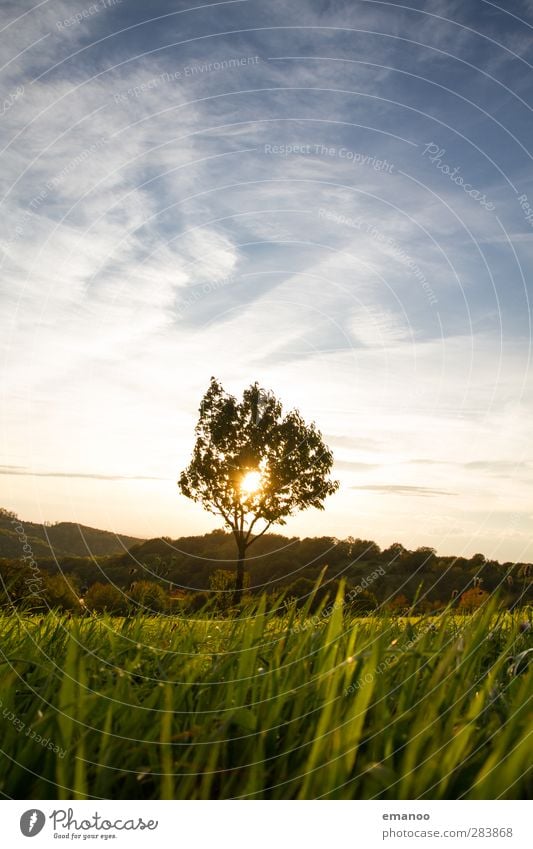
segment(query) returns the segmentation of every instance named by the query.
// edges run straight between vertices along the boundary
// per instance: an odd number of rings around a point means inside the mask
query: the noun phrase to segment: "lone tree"
[[[181,493],[204,506],[208,511],[223,518],[225,525],[234,533],[238,554],[234,599],[240,599],[244,584],[244,565],[247,549],[274,524],[285,524],[286,518],[295,512],[310,507],[323,508],[323,500],[338,489],[338,482],[329,479],[334,456],[324,443],[321,434],[314,424],[306,425],[298,411],[294,409],[283,416],[282,405],[273,394],[262,389],[255,383],[245,390],[241,402],[225,392],[221,384],[213,377],[199,407],[199,419],[195,429],[196,439],[191,462],[181,474],[178,483]]]

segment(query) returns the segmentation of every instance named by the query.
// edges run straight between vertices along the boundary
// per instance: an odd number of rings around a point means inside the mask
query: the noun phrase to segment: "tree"
[[[33,573],[29,566],[18,560],[2,559],[0,563],[0,611],[6,609],[11,610],[15,607],[23,606],[30,610],[37,610],[42,608],[45,604],[42,594],[44,581],[40,573]]]
[[[54,575],[47,575],[44,579],[45,586],[44,593],[49,608],[56,608],[66,611],[80,611],[79,590],[79,583],[75,576],[60,574]]]
[[[393,542],[388,548],[383,550],[381,555],[383,560],[390,565],[394,564],[399,565],[402,561],[402,560],[408,552],[406,548],[400,542]]]
[[[437,564],[436,549],[426,546],[422,546],[409,554],[409,564],[412,569],[424,568],[428,571]]]
[[[323,509],[323,500],[338,489],[338,482],[329,479],[334,457],[323,441],[321,433],[314,424],[306,425],[297,409],[283,415],[282,405],[271,392],[266,392],[255,383],[245,390],[241,402],[225,392],[221,384],[213,377],[200,405],[195,444],[190,465],[181,473],[178,484],[181,493],[204,506],[211,513],[221,516],[234,535],[238,553],[235,589],[235,600],[241,597],[244,584],[244,565],[247,549],[274,524],[285,524],[286,518],[295,512],[310,507]]]
[[[135,582],[128,594],[131,601],[134,607],[138,612],[145,613],[158,613],[165,610],[168,606],[168,596],[164,589],[158,584],[153,581],[141,581]]]
[[[85,596],[84,601],[87,608],[92,611],[114,615],[126,615],[128,611],[128,599],[119,589],[111,584],[97,583],[92,584]]]
[[[377,560],[381,553],[379,546],[373,541],[350,537],[349,536],[345,542],[349,547],[349,556],[353,562],[358,561],[364,561],[362,562]]]
[[[487,558],[481,553],[475,553],[470,559],[470,565],[476,569],[481,569],[487,561]]]

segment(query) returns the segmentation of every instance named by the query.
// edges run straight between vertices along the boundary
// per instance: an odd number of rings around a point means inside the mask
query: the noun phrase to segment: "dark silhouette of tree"
[[[382,550],[382,556],[384,561],[392,565],[393,563],[400,564],[407,553],[407,549],[399,542],[394,542],[386,549]]]
[[[311,507],[323,509],[323,500],[338,489],[338,482],[329,479],[334,457],[323,442],[321,434],[314,424],[306,425],[298,411],[293,410],[284,415],[281,404],[271,392],[264,391],[255,383],[245,390],[241,402],[227,393],[215,378],[211,378],[210,385],[200,405],[195,444],[190,465],[181,473],[178,484],[182,494],[202,504],[208,511],[221,516],[234,535],[238,553],[235,589],[235,601],[241,597],[244,580],[244,565],[247,549],[274,524],[284,524],[287,517],[297,511]]]

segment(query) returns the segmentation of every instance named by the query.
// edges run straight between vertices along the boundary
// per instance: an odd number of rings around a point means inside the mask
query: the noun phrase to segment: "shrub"
[[[149,581],[138,581],[132,587],[128,594],[130,601],[130,609],[134,612],[145,613],[143,614],[158,613],[164,611],[168,608],[168,597],[166,592],[159,584]]]
[[[90,610],[99,613],[108,613],[114,615],[125,615],[128,611],[128,598],[117,588],[111,584],[94,583],[89,589],[84,599],[86,607]]]
[[[201,592],[195,592],[190,594],[185,601],[184,608],[187,613],[196,613],[205,610],[209,607],[212,598],[209,592],[199,591]]]
[[[44,597],[49,608],[55,608],[66,611],[80,611],[79,590],[75,577],[61,574],[55,575],[46,575],[44,578]]]

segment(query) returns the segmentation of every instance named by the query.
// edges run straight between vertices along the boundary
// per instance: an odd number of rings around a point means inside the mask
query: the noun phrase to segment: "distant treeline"
[[[247,563],[247,592],[253,594],[264,592],[274,596],[284,591],[286,597],[302,601],[311,593],[320,574],[325,573],[317,603],[335,595],[340,579],[344,580],[355,609],[361,612],[383,606],[399,612],[408,609],[416,602],[416,609],[422,611],[438,610],[451,601],[460,606],[473,608],[496,591],[508,607],[532,602],[532,565],[527,563],[501,562],[488,559],[479,553],[470,558],[437,555],[433,548],[422,547],[412,551],[397,542],[383,550],[373,541],[349,537],[343,540],[330,537],[298,538],[269,533],[256,542]],[[65,554],[63,541],[60,552],[33,552],[33,565],[21,549],[0,560],[1,604],[22,603],[30,594],[28,587],[35,587],[36,567],[42,582],[42,599],[47,583],[54,585],[48,593],[48,603],[55,607],[53,600],[63,586],[65,575],[71,595],[89,599],[98,596],[93,608],[116,606],[122,613],[140,603],[159,610],[165,608],[198,609],[213,596],[229,601],[235,564],[235,543],[232,535],[223,531],[214,531],[201,536],[185,537],[174,540],[166,537],[140,542],[134,539],[128,552],[100,554],[103,538],[93,556],[80,556],[77,540],[73,551]],[[118,546],[124,545],[127,538],[123,537]],[[95,534],[106,534],[89,528]]]

